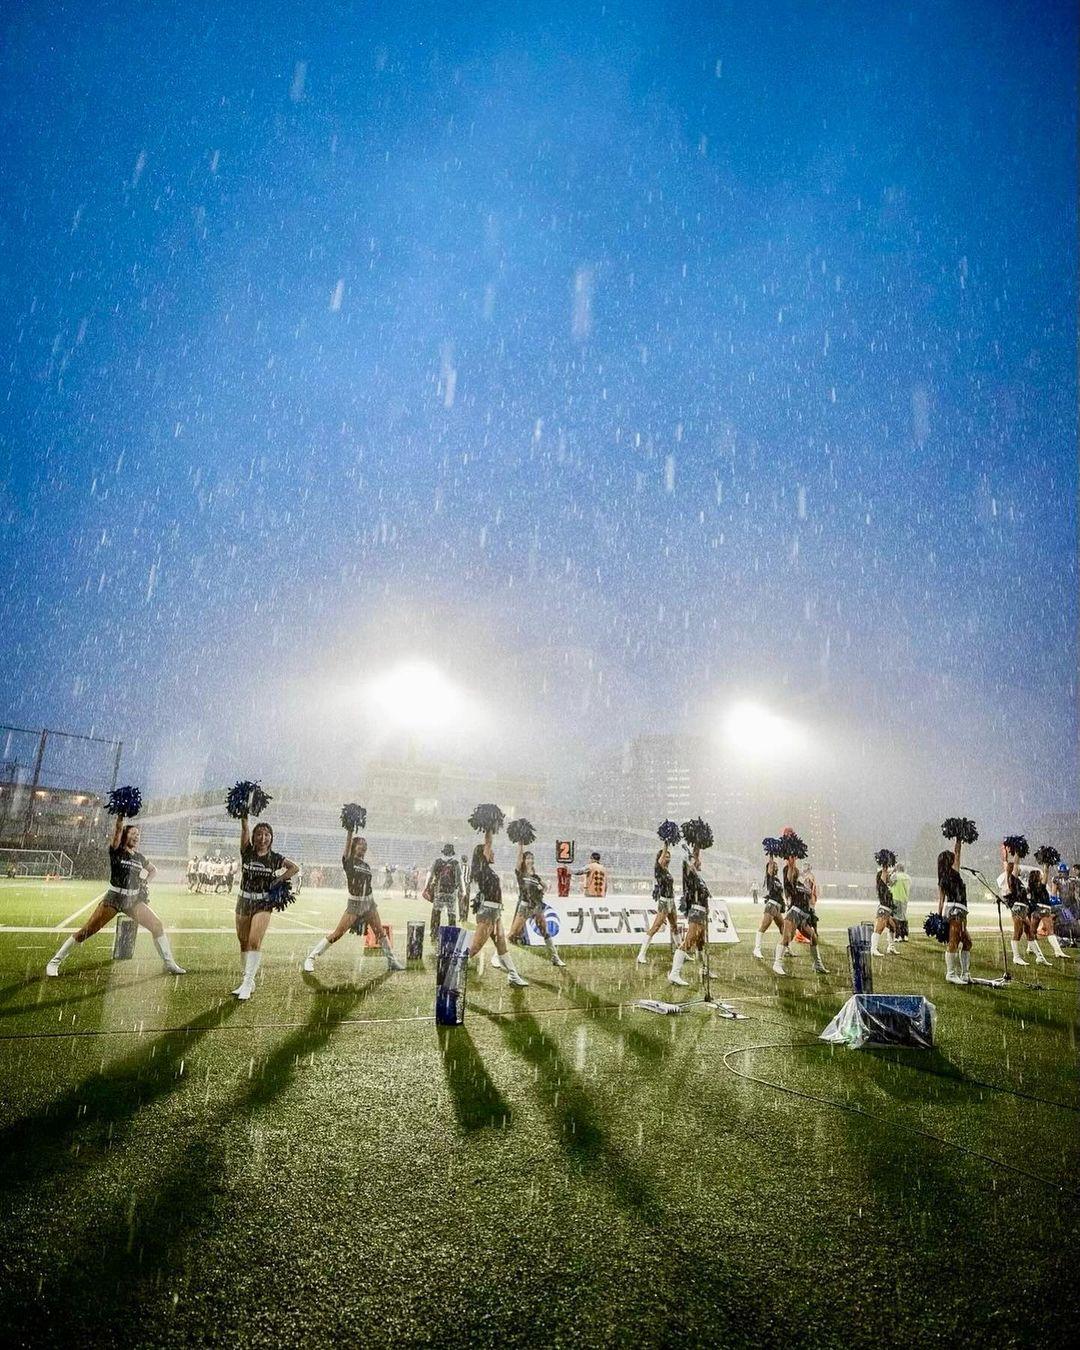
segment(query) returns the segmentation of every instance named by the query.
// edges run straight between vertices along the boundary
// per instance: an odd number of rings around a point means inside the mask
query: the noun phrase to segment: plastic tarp
[[[910,1046],[920,1048],[932,1048],[936,1011],[934,1005],[923,996],[855,994],[846,1003],[821,1034],[820,1040],[854,1049],[870,1045]]]

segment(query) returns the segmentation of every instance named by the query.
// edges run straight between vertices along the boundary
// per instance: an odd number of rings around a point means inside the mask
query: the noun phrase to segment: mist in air
[[[0,345],[0,716],[123,737],[126,774],[155,792],[182,792],[244,776],[346,786],[372,757],[404,753],[549,777],[551,802],[580,805],[612,756],[641,735],[699,735],[719,778],[767,793],[778,785],[820,794],[863,830],[958,813],[1012,820],[1077,806],[1076,19],[1075,6],[708,4],[437,6],[135,5],[64,14],[30,0],[4,19],[0,77]]]

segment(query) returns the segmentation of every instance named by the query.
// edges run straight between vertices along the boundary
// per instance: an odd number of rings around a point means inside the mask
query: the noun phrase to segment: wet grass
[[[928,994],[939,1008],[936,1051],[833,1051],[815,1037],[846,996],[844,974],[814,979],[804,950],[783,982],[750,956],[749,941],[714,954],[717,988],[753,1016],[739,1023],[698,1011],[666,1019],[630,1009],[637,996],[667,997],[665,946],[641,972],[629,951],[569,952],[563,973],[522,952],[530,989],[514,992],[491,970],[472,980],[466,1027],[442,1032],[433,1025],[430,963],[387,979],[382,961],[347,938],[305,979],[298,962],[341,898],[316,894],[271,927],[258,994],[245,1006],[228,998],[239,964],[229,933],[178,931],[173,942],[188,976],[162,978],[144,937],[133,962],[110,963],[111,934],[74,956],[57,982],[39,976],[58,935],[0,932],[0,1312],[13,1345],[382,1345],[894,1345],[954,1340],[977,1345],[1034,1345],[1061,1334],[1074,1303],[1070,1272],[1080,1227],[1075,973],[1039,970],[1045,989],[967,990],[945,985],[939,948],[919,938],[885,969],[884,988]],[[0,893],[0,922],[57,924],[81,904],[77,886],[60,898]],[[159,909],[176,928],[227,926],[228,902],[161,889]],[[386,911],[399,930],[410,908],[395,900]]]

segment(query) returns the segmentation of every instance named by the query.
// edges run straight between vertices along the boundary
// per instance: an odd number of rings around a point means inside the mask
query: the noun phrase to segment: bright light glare
[[[429,732],[452,726],[466,717],[467,701],[461,691],[437,668],[427,662],[411,661],[402,663],[367,682],[363,688],[365,705],[382,729],[388,731]]]
[[[723,726],[726,743],[735,753],[748,760],[765,760],[775,758],[777,754],[789,753],[805,748],[806,738],[804,731],[796,724],[752,702],[741,702],[732,706],[725,715]]]

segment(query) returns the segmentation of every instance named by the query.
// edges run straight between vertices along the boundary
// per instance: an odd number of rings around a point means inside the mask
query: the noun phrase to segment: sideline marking
[[[85,912],[98,904],[101,898],[99,895],[93,899],[51,929],[14,929],[11,931],[61,931],[68,927],[76,919]]]

